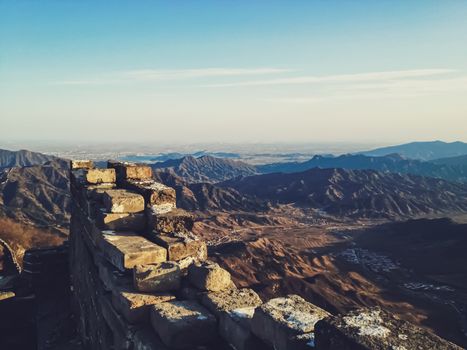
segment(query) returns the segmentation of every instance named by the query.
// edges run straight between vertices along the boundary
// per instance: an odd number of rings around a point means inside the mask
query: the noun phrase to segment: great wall
[[[191,232],[194,220],[192,214],[176,207],[176,194],[174,189],[153,181],[150,166],[109,160],[107,168],[96,168],[92,161],[82,160],[70,162],[71,191],[73,202],[69,241],[64,246],[50,250],[39,250],[27,253],[24,260],[24,272],[36,277],[31,284],[37,295],[50,290],[51,280],[65,284],[74,315],[82,348],[101,350],[114,349],[145,350],[186,349],[212,350],[217,349],[254,350],[270,349],[281,350],[367,350],[462,349],[424,329],[402,320],[378,308],[358,309],[343,315],[333,315],[297,295],[278,296],[270,300],[262,300],[254,290],[247,288],[237,288],[231,279],[230,273],[209,259],[207,244]],[[44,309],[54,304],[53,298]],[[0,309],[10,313],[12,309]]]

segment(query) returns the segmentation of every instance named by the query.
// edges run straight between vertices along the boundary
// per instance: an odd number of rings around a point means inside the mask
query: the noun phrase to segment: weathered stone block
[[[445,340],[426,330],[416,326],[408,322],[401,320],[390,314],[378,308],[356,310],[345,315],[334,316],[326,318],[318,322],[315,327],[315,339],[316,347],[321,350],[369,350],[398,349],[419,349],[456,350],[460,350],[461,348]]]
[[[254,308],[261,305],[262,301],[256,292],[247,288],[242,289],[230,289],[220,292],[211,292],[206,294],[202,297],[201,302],[206,308],[218,318],[225,311],[250,307]]]
[[[173,300],[176,297],[168,293],[148,294],[133,292],[125,290],[114,290],[112,293],[112,303],[116,310],[122,314],[128,322],[133,323],[143,322],[149,319],[149,306]]]
[[[96,263],[98,270],[99,277],[103,284],[105,290],[110,291],[121,289],[127,289],[131,288],[132,284],[132,280],[130,275],[121,271],[101,257],[95,253]]]
[[[290,295],[286,297],[272,299],[256,309],[251,324],[251,328],[253,333],[265,342],[278,350],[284,350],[291,349],[290,345],[292,337],[309,333],[313,333],[316,322],[331,315],[328,312],[306,301],[302,298],[296,295]]]
[[[168,252],[168,260],[175,261],[179,261],[186,258],[191,257],[198,261],[204,261],[207,257],[207,248],[205,242],[199,239],[194,235],[190,233],[177,233],[173,232],[173,233],[158,235],[151,235],[151,240],[166,248]]]
[[[166,261],[167,257],[167,250],[164,248],[155,244],[140,236],[129,233],[117,233],[113,231],[104,231],[98,243],[106,259],[116,267],[122,271],[126,269],[132,269],[135,265],[142,264],[152,264]]]
[[[94,165],[93,161],[89,160],[71,160],[70,163],[70,169],[74,170],[75,169],[90,169],[94,167]]]
[[[114,340],[115,349],[131,349],[131,339],[135,329],[135,327],[131,325],[125,320],[123,316],[118,313],[112,305],[110,298],[106,296],[102,295],[99,300],[100,301],[99,305],[102,311],[102,314],[105,320],[107,325],[110,330]]]
[[[192,349],[197,346],[206,345],[216,340],[217,329],[215,317],[211,314],[203,307],[197,303],[192,301],[174,301],[151,306],[151,323],[154,329],[166,346],[177,349]]]
[[[133,343],[133,350],[169,350],[161,341],[154,331],[151,327],[145,327],[136,331],[134,336]]]
[[[245,307],[222,312],[219,321],[219,334],[236,350],[268,350],[271,348],[265,344],[252,334],[250,329],[251,325],[251,321],[256,307]]]
[[[180,289],[181,272],[177,263],[170,261],[149,265],[136,265],[133,269],[134,286],[137,290],[147,292],[168,291]]]
[[[144,211],[144,198],[140,195],[136,193],[121,189],[117,189],[103,192],[103,201],[107,212],[116,213],[135,213]]]
[[[188,278],[190,282],[196,287],[202,290],[217,292],[222,291],[228,289],[231,283],[231,277],[229,272],[222,268],[216,263],[209,261],[197,263],[191,265],[188,270]]]
[[[114,183],[116,180],[115,170],[113,169],[99,169],[95,168],[97,169],[89,169],[85,170],[85,179],[87,183],[92,184],[110,183]]]
[[[176,207],[176,194],[175,189],[154,181],[152,180],[141,181],[135,180],[125,180],[122,184],[123,187],[134,191],[142,195],[145,199],[146,203],[150,206],[154,206],[159,212],[163,212],[164,207],[166,211],[170,210]]]
[[[184,210],[180,209],[174,209],[170,211],[162,213],[158,213],[153,207],[146,208],[146,214],[148,218],[148,228],[155,233],[187,232],[190,232],[193,227],[194,220],[193,215]]]
[[[102,208],[97,211],[96,220],[97,223],[100,228],[105,230],[128,231],[139,231],[145,229],[146,225],[146,218],[144,213],[108,213],[103,210],[106,210]]]
[[[124,179],[141,180],[151,180],[152,176],[152,169],[150,166],[142,165],[132,165],[130,166],[126,166],[122,168],[122,174]]]

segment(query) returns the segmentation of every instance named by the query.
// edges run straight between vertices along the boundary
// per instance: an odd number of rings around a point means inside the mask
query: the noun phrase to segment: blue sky
[[[0,138],[92,141],[125,138],[155,142],[170,142],[176,135],[179,142],[334,142],[393,142],[428,139],[467,140],[467,1],[211,1],[0,1]]]

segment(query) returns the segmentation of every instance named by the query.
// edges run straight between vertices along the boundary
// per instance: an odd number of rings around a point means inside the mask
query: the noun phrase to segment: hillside
[[[200,182],[214,183],[241,176],[248,176],[257,174],[257,171],[255,167],[246,163],[229,159],[225,159],[208,156],[204,156],[197,158],[191,156],[187,156],[179,159],[172,159],[164,162],[152,164],[152,166],[156,172],[165,171],[169,171],[180,177],[185,181],[191,183],[202,183]]]
[[[46,164],[24,167],[17,167],[6,169],[0,171],[0,212],[20,222],[49,227],[67,227],[69,218],[70,204],[68,169],[63,166],[63,162],[59,161],[53,161]]]
[[[436,159],[434,160],[429,161],[434,164],[448,165],[455,166],[462,166],[467,167],[467,155],[462,155],[460,156]]]
[[[427,142],[413,142],[405,144],[380,148],[359,153],[370,156],[384,156],[390,154],[396,153],[408,158],[424,160],[431,160],[439,158],[453,157],[467,154],[467,143],[457,141],[451,143],[440,141],[431,141]]]
[[[467,156],[455,158],[447,158],[444,162],[441,160],[427,162],[414,159],[408,159],[396,154],[392,154],[385,156],[368,156],[361,154],[347,154],[335,157],[316,156],[305,162],[267,164],[257,168],[262,173],[282,172],[287,173],[303,171],[314,168],[339,168],[359,170],[368,169],[387,172],[410,174],[440,178],[450,181],[467,182]],[[466,162],[460,161],[465,158]]]
[[[58,161],[59,159],[55,157],[42,154],[43,153],[34,152],[26,150],[12,151],[0,149],[0,168],[22,167],[36,165],[40,165],[50,161]]]
[[[312,169],[304,172],[287,174],[277,173],[254,176],[222,182],[221,186],[233,188],[242,193],[262,199],[282,203],[293,203],[318,209],[337,216],[374,218],[378,217],[391,218],[414,216],[467,210],[467,186],[431,178],[390,173],[384,173],[371,170],[318,169]]]
[[[251,196],[242,194],[231,188],[223,188],[210,183],[197,183],[191,184],[185,181],[171,170],[161,172],[156,172],[154,176],[156,180],[167,185],[175,188],[177,193],[177,206],[186,210],[209,211],[245,211],[256,212],[268,209],[268,204],[264,201],[254,198]]]

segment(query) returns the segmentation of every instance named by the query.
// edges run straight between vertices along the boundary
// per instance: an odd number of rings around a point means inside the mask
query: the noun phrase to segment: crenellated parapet
[[[106,169],[95,168],[91,161],[71,161],[71,191],[74,198],[72,212],[70,240],[70,265],[74,307],[79,319],[79,332],[87,349],[232,349],[243,350],[266,349],[289,350],[312,349],[340,350],[353,349],[461,349],[456,346],[418,327],[390,316],[378,309],[367,309],[344,315],[335,316],[295,295],[275,298],[265,302],[252,289],[236,287],[228,271],[208,259],[206,243],[192,233],[193,215],[176,207],[176,194],[174,189],[153,181],[151,168],[143,165],[110,160]]]

